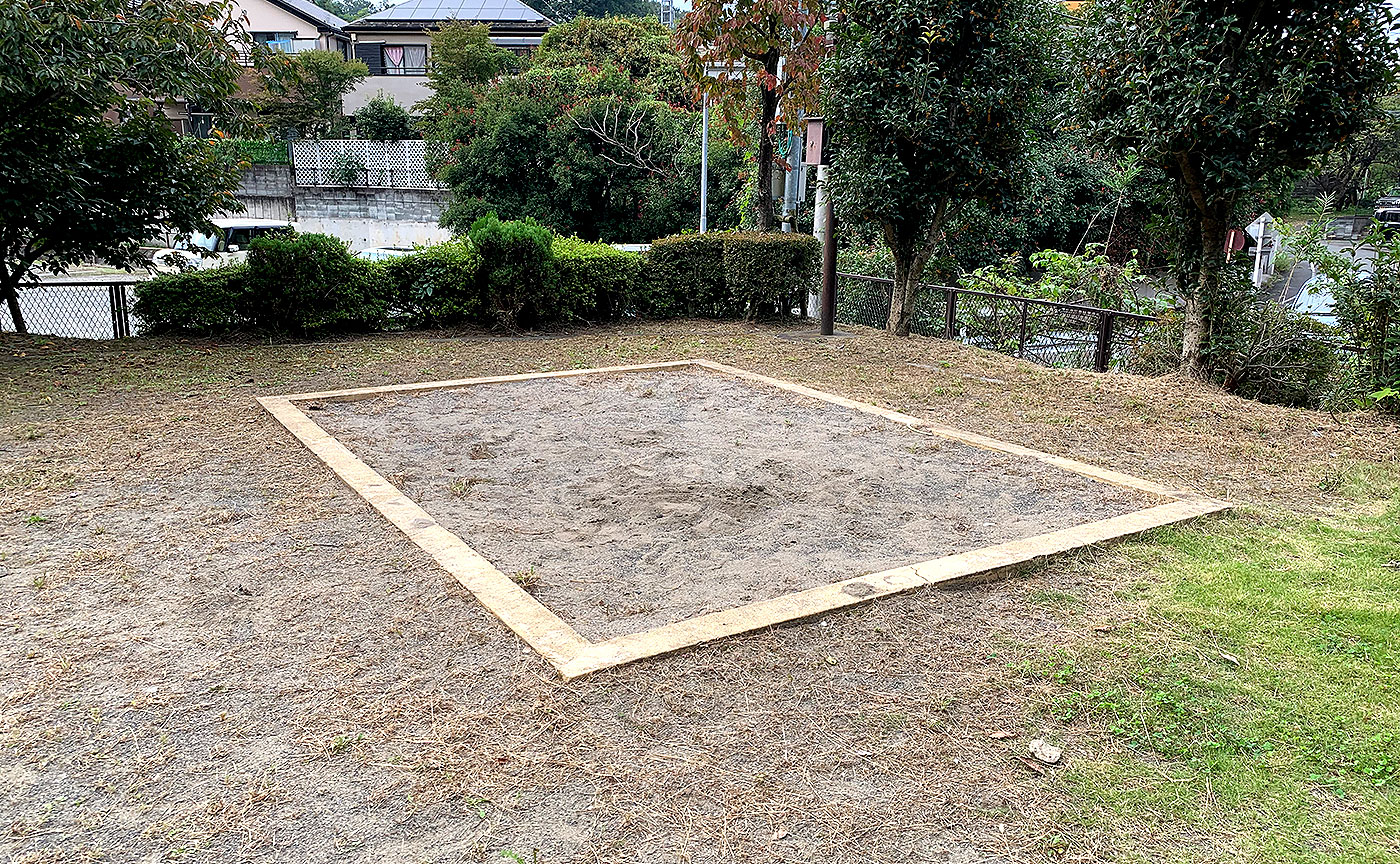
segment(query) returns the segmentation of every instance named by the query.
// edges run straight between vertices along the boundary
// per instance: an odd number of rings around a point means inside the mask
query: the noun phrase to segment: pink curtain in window
[[[389,72],[393,73],[396,72],[401,74],[403,69],[404,48],[401,46],[385,46],[383,50],[385,64]]]

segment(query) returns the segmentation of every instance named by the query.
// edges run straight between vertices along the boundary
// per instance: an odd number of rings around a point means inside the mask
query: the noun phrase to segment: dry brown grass
[[[1253,506],[1319,511],[1333,506],[1334,477],[1349,463],[1394,460],[1393,425],[1246,403],[1191,382],[1048,370],[945,342],[868,334],[830,345],[779,339],[777,330],[680,321],[523,338],[413,335],[274,346],[159,341],[100,345],[6,338],[0,349],[0,695],[1,851],[20,860],[150,860],[504,861],[503,851],[542,861],[1015,861],[1048,855],[1043,813],[1060,788],[1015,759],[1035,732],[1036,685],[1007,669],[1021,656],[1093,635],[1081,616],[1056,615],[1054,597],[1067,595],[1115,617],[1115,568],[1065,562],[1012,581],[904,596],[566,684],[290,439],[254,404],[253,395],[689,357],[711,358]],[[1112,853],[1081,837],[1071,855]]]

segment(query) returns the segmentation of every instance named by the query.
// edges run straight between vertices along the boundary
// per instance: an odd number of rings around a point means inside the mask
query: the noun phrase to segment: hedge
[[[636,289],[643,266],[643,255],[619,250],[604,244],[592,243],[575,238],[556,238],[553,243],[555,288],[562,318],[603,321],[618,318],[628,310],[629,299]]]
[[[645,295],[638,298],[638,312],[655,317],[685,316],[720,318],[764,318],[787,315],[815,287],[820,268],[821,244],[815,237],[803,234],[740,232],[715,232],[666,238],[655,242],[648,257],[648,283]]]
[[[483,305],[477,282],[481,266],[481,256],[469,242],[457,240],[426,247],[415,254],[391,259],[384,263],[393,295],[390,316],[403,326],[452,326],[480,321]]]
[[[233,154],[241,161],[246,161],[251,164],[290,164],[289,144],[285,141],[227,138],[225,139],[216,139],[216,147]]]
[[[158,277],[138,287],[135,311],[146,333],[223,333],[235,331],[307,336],[328,332],[407,327],[477,325],[511,329],[580,321],[607,321],[627,316],[666,317],[754,318],[788,314],[800,296],[814,287],[820,256],[820,243],[806,235],[726,232],[663,238],[645,256],[574,238],[558,238],[531,221],[502,221],[491,215],[474,222],[469,237],[424,248],[414,254],[379,263],[354,258],[341,241],[324,235],[306,234],[260,238],[251,242],[247,264]]]
[[[383,326],[394,296],[382,265],[352,257],[342,240],[319,234],[259,237],[250,242],[247,263],[158,277],[137,286],[134,311],[146,333],[221,333],[243,331],[304,336],[330,331],[378,329]]]

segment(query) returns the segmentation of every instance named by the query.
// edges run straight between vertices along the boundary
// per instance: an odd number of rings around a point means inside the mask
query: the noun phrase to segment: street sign
[[[1265,212],[1244,229],[1256,242],[1261,240],[1262,235],[1266,232],[1272,229],[1275,220],[1270,213]]]
[[[1226,254],[1229,255],[1244,249],[1246,242],[1246,236],[1244,232],[1238,229],[1230,229],[1227,234],[1225,249]]]

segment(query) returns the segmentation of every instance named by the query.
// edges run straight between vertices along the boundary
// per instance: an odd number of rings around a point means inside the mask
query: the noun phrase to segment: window
[[[383,45],[382,50],[382,61],[384,74],[393,75],[425,75],[426,69],[427,45]]]

